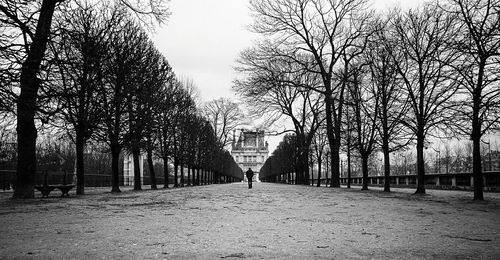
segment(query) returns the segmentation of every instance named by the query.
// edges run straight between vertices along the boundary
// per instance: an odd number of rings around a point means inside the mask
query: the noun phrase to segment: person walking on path
[[[246,173],[246,176],[248,180],[248,185],[250,190],[252,187],[252,181],[254,174],[252,170],[251,169],[250,167]]]

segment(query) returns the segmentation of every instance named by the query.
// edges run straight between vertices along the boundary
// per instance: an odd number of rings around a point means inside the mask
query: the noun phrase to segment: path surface
[[[410,190],[402,190],[389,194],[376,191],[363,192],[358,189],[337,189],[262,183],[254,183],[254,189],[248,190],[244,183],[237,183],[152,191],[126,191],[120,194],[111,194],[102,190],[89,190],[89,195],[67,198],[36,199],[25,202],[15,202],[9,199],[10,193],[0,193],[0,258],[79,259],[111,258],[116,259],[244,259],[368,259],[452,259],[459,258],[500,259],[500,194],[487,193],[485,202],[471,202],[471,193],[451,191],[428,191],[431,195],[420,196],[412,195]]]

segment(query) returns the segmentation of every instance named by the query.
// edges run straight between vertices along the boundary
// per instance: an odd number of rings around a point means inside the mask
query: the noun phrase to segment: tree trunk
[[[76,191],[77,195],[84,195],[84,189],[85,185],[84,176],[84,156],[85,142],[84,133],[78,130],[76,132],[76,174],[77,182]]]
[[[310,173],[309,168],[310,170],[309,163],[309,152],[307,148],[305,146],[304,149],[304,156],[303,173],[303,184],[308,185],[310,185]]]
[[[417,188],[415,193],[418,194],[425,194],[425,165],[423,153],[424,151],[424,138],[423,131],[422,131],[417,134]]]
[[[365,154],[361,155],[362,163],[362,190],[368,190],[368,155],[363,155]]]
[[[142,190],[141,170],[140,155],[140,149],[134,148],[132,150],[134,169],[134,190]]]
[[[383,143],[384,143],[382,147],[383,147],[384,159],[384,192],[390,192],[390,155],[388,141],[386,138],[384,138]]]
[[[156,174],[155,174],[153,158],[153,154],[152,149],[148,147],[147,152],[147,160],[149,168],[151,183],[151,189],[153,190],[157,190]]]
[[[57,1],[53,0],[44,0],[42,3],[36,29],[35,35],[28,51],[26,60],[22,64],[20,79],[20,94],[17,103],[17,142],[18,152],[16,177],[13,198],[34,198],[34,190],[37,160],[36,155],[36,145],[37,131],[34,120],[36,110],[37,96],[39,85],[39,80],[37,77],[43,57],[45,53],[53,15]]]
[[[474,191],[474,200],[484,200],[483,191],[483,185],[484,187],[483,178],[481,161],[480,146],[480,138],[474,138],[473,141],[473,169]]]
[[[200,167],[197,167],[196,172],[197,170],[196,185],[198,185],[199,187],[200,183]]]
[[[169,157],[165,156],[163,158],[164,167],[163,165],[164,179],[164,188],[169,188],[169,171],[168,162],[168,158]]]
[[[120,186],[119,173],[119,157],[121,149],[120,145],[116,144],[112,144],[110,148],[111,148],[112,158],[112,188],[111,193],[121,192],[119,186]]]
[[[339,170],[340,152],[340,139],[336,138],[334,142],[334,145],[332,153],[332,166],[331,164],[332,172],[332,187],[336,187],[339,188],[340,186],[340,174]]]
[[[332,111],[331,96],[332,94],[328,87],[327,90],[325,94],[325,102],[326,124],[326,128],[329,146],[331,154],[330,159],[329,157],[330,162],[331,180],[330,188],[331,187],[338,187],[341,185],[337,186],[334,185],[338,184],[333,179],[337,179],[338,182],[338,176],[335,176],[334,163],[336,159],[335,157],[339,158],[338,152],[336,156],[335,153],[335,141],[334,128],[332,116]],[[326,83],[325,86],[327,85]]]
[[[191,186],[191,167],[188,166],[187,169],[187,186]]]
[[[473,166],[472,173],[473,171],[474,189],[474,200],[484,200],[483,193],[483,185],[484,187],[481,162],[481,158],[480,143],[482,134],[481,131],[481,122],[479,116],[481,105],[482,88],[484,73],[485,60],[481,59],[479,67],[477,86],[474,88],[473,97],[473,104],[472,129],[471,138],[473,142],[473,155],[472,162]]]
[[[320,187],[321,177],[322,166],[321,163],[322,165],[321,155],[318,158],[318,172],[317,183],[317,187]]]
[[[350,147],[349,145],[347,152],[347,188],[351,188],[351,158]]]

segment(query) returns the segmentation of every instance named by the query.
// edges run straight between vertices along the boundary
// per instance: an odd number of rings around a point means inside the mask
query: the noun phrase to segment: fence
[[[72,173],[67,173],[59,171],[38,171],[35,177],[35,185],[44,185],[46,175],[47,184],[51,185],[62,184],[67,184],[76,183],[76,176]],[[85,187],[111,187],[112,180],[112,176],[108,174],[85,174]],[[15,182],[16,172],[12,170],[0,170],[0,190],[9,190],[13,188],[14,180]],[[142,178],[142,185],[151,185],[151,179],[148,175]],[[157,184],[160,185],[164,183],[164,179],[162,175],[162,177],[157,177],[156,180]],[[124,186],[124,177],[121,175],[119,179],[120,186]],[[169,178],[169,183],[172,184],[173,182],[173,177]]]
[[[472,173],[454,173],[452,174],[433,174],[425,176],[425,185],[430,188],[445,189],[451,189],[472,190],[474,186],[474,179]],[[490,172],[484,172],[483,175],[484,191],[500,191],[500,171],[492,171]],[[417,175],[396,175],[394,176],[390,176],[390,181],[391,187],[416,187],[417,181]],[[368,176],[368,186],[384,186],[385,176]],[[351,177],[351,185],[362,185],[362,177]],[[331,179],[322,178],[320,181],[320,186],[329,186]],[[340,178],[341,185],[347,185],[348,179],[344,177]],[[310,179],[310,184],[316,186],[318,179]]]

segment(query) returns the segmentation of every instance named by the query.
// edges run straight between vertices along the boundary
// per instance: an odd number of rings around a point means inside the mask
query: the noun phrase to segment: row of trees
[[[200,183],[200,172],[213,175],[216,182],[223,175],[237,179],[242,178],[242,174],[215,134],[212,126],[198,109],[194,97],[194,86],[189,80],[178,80],[166,59],[155,47],[144,28],[146,18],[154,16],[164,20],[169,13],[160,13],[162,5],[153,1],[145,4],[122,1],[98,3],[83,1],[52,1],[46,0],[40,3],[25,4],[21,1],[8,1],[0,6],[2,29],[0,38],[7,46],[1,49],[1,91],[3,97],[2,113],[17,115],[18,162],[14,198],[29,198],[34,196],[34,183],[36,171],[36,148],[37,128],[54,127],[64,129],[75,145],[77,186],[77,194],[84,194],[84,150],[89,141],[107,144],[112,158],[112,192],[119,192],[119,155],[125,149],[133,155],[134,165],[139,165],[139,157],[142,152],[146,152],[153,189],[157,188],[153,163],[154,156],[163,159],[165,187],[168,187],[168,171],[170,162],[174,163],[176,187],[179,168],[183,179],[183,167],[197,170],[195,183]],[[134,167],[134,189],[141,189],[140,168]]]
[[[463,142],[450,142],[442,144],[439,148],[432,148],[426,149],[424,153],[426,173],[437,174],[453,174],[470,173],[472,170],[472,142],[468,141],[464,146]],[[263,180],[272,181],[278,181],[277,178],[283,178],[279,181],[285,181],[283,177],[291,179],[296,170],[293,166],[295,161],[296,151],[295,136],[292,134],[287,134],[282,140],[273,154],[266,162],[259,175]],[[330,178],[328,171],[330,166],[328,161],[329,151],[325,150],[321,153],[317,153],[317,151],[322,151],[316,143],[313,143],[310,153],[310,170],[312,173],[310,179],[319,187],[321,183]],[[391,153],[391,176],[412,175],[416,175],[416,155],[413,149],[403,150]],[[341,177],[346,179],[346,184],[349,188],[352,182],[351,177],[362,177],[362,161],[359,155],[354,151],[353,155],[350,159],[345,153],[341,160],[340,166]],[[499,158],[499,147],[497,142],[491,142],[486,146],[482,146],[481,154],[483,171],[500,171]],[[371,176],[384,176],[384,169],[383,154],[379,153],[375,153],[368,159],[368,169]]]
[[[498,75],[500,48],[500,1],[468,0],[450,0],[427,3],[416,9],[404,11],[396,9],[380,14],[368,10],[366,0],[344,0],[334,1],[312,0],[253,0],[251,4],[255,18],[252,30],[265,36],[261,43],[241,54],[237,70],[243,74],[242,79],[235,82],[235,88],[244,98],[253,101],[267,97],[259,103],[263,111],[287,115],[296,124],[305,123],[305,132],[295,127],[295,166],[308,160],[299,156],[313,150],[316,155],[329,151],[333,187],[340,187],[340,153],[346,151],[349,162],[353,149],[362,162],[363,176],[363,190],[368,188],[368,159],[377,151],[384,153],[385,191],[390,191],[390,153],[415,146],[417,159],[417,193],[425,193],[424,179],[425,175],[424,149],[432,145],[429,141],[436,137],[466,137],[472,139],[473,149],[474,199],[483,199],[483,188],[481,162],[481,140],[484,135],[498,129],[500,92]],[[298,183],[307,183],[299,177],[307,175],[307,166],[296,170]],[[326,135],[328,148],[322,150]],[[314,134],[322,127],[325,133]],[[298,116],[292,115],[288,110],[294,110]],[[277,152],[272,160],[279,160]]]

